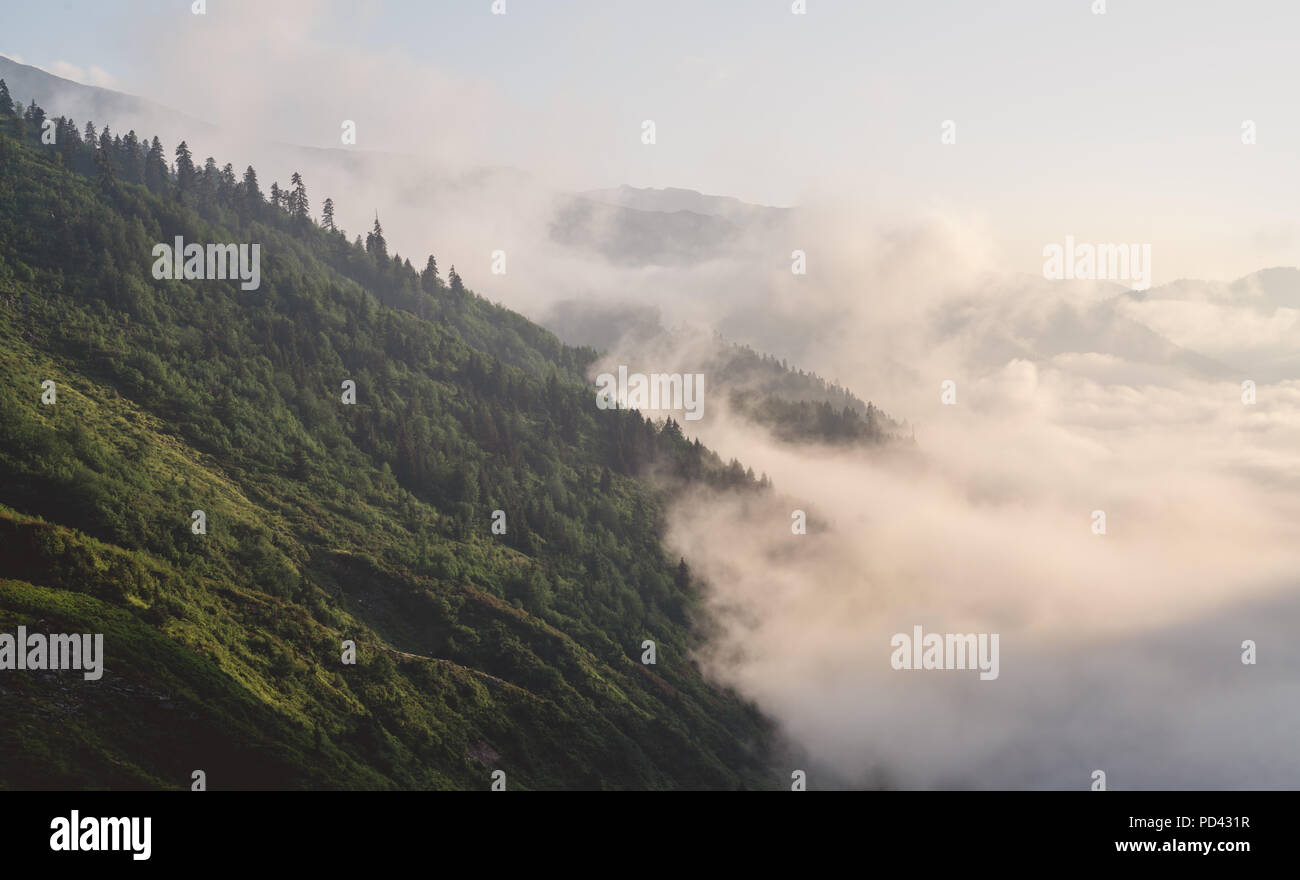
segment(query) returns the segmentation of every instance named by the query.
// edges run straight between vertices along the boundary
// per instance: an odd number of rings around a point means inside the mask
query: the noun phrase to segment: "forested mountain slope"
[[[387,249],[378,220],[364,245],[310,219],[305,184],[266,198],[253,172],[198,165],[181,146],[171,168],[160,144],[57,120],[55,144],[42,144],[43,111],[0,105],[0,630],[105,633],[105,674],[95,682],[73,672],[0,672],[0,787],[189,787],[195,769],[215,788],[488,788],[493,770],[505,771],[509,788],[737,788],[781,785],[769,762],[771,730],[753,707],[704,680],[689,659],[700,630],[698,587],[685,564],[666,557],[660,542],[664,492],[637,479],[646,470],[739,491],[762,491],[743,468],[630,411],[598,411],[584,371],[596,353],[561,345],[550,333],[468,291],[453,269],[445,283],[431,257],[420,272]],[[242,291],[239,280],[155,280],[152,249],[179,236],[187,243],[260,243],[260,287]],[[657,664],[640,662],[647,638],[657,643]],[[356,665],[342,662],[344,640],[356,642]],[[191,513],[203,510],[207,534],[194,534]],[[343,403],[342,383],[355,381],[356,404]],[[505,512],[505,535],[490,528],[497,510]],[[57,402],[41,402],[52,381]]]

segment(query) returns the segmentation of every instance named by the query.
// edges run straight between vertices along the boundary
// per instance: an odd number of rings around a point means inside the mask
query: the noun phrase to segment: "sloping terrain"
[[[584,371],[596,352],[568,347],[522,317],[480,299],[430,261],[422,274],[387,248],[378,224],[365,246],[264,198],[253,171],[167,165],[148,143],[103,132],[94,142],[61,120],[57,145],[40,144],[41,118],[0,115],[0,631],[103,632],[106,672],[97,682],[73,672],[0,671],[0,788],[188,787],[195,769],[215,788],[488,788],[493,769],[505,770],[510,788],[740,788],[780,784],[768,770],[769,726],[751,706],[704,680],[689,658],[701,635],[698,590],[685,563],[666,557],[660,543],[664,494],[638,478],[652,467],[668,481],[760,492],[741,468],[634,412],[597,410]],[[238,280],[154,280],[152,248],[180,236],[188,243],[256,242],[261,245],[260,288],[241,291]],[[645,639],[657,643],[657,664],[640,662]],[[344,640],[356,642],[356,665],[341,662]],[[342,402],[343,381],[356,382],[356,404]],[[206,535],[191,530],[195,510],[205,512]],[[53,381],[58,401],[41,403],[45,381]],[[497,510],[505,513],[506,534],[491,530]]]

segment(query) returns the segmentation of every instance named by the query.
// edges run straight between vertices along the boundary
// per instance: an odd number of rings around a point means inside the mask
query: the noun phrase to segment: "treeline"
[[[311,203],[301,173],[293,171],[288,188],[274,182],[264,194],[256,169],[250,165],[238,174],[230,162],[220,167],[211,155],[198,167],[187,143],[181,140],[170,163],[160,138],[141,139],[133,129],[124,135],[114,134],[106,124],[101,132],[89,121],[82,130],[75,121],[62,116],[47,119],[46,111],[33,100],[25,106],[12,100],[4,81],[0,78],[0,117],[12,117],[11,130],[18,140],[50,148],[66,168],[95,179],[100,188],[111,190],[117,182],[142,185],[157,195],[175,200],[219,221],[225,213],[234,213],[240,220],[265,222],[283,229],[317,225],[332,236],[331,264],[362,281],[382,302],[420,312],[428,303],[418,293],[434,293],[444,288],[455,298],[468,295],[461,278],[452,265],[445,282],[440,276],[435,256],[430,254],[419,272],[397,252],[390,255],[378,215],[364,241],[359,234],[349,246],[345,232],[334,223],[335,204],[330,197],[323,201],[319,222],[310,215]]]
[[[718,385],[727,393],[733,410],[770,429],[780,439],[791,442],[868,443],[877,444],[910,439],[910,426],[905,422],[895,421],[870,401],[864,402],[837,382],[829,382],[812,372],[792,368],[782,359],[754,351],[751,347],[727,342],[718,336],[720,352],[710,367],[723,379]]]
[[[863,443],[880,444],[901,438],[892,431],[894,424],[878,409],[868,402],[865,414],[847,406],[837,410],[827,400],[817,403],[805,400],[790,400],[777,396],[738,392],[732,392],[729,397],[733,410],[770,429],[779,440],[792,443],[823,442],[835,444]]]

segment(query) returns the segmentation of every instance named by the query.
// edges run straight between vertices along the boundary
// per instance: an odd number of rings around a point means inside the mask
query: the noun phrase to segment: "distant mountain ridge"
[[[615,264],[634,266],[663,265],[690,265],[729,254],[752,236],[768,233],[787,221],[791,209],[752,205],[730,197],[713,196],[686,189],[640,189],[625,185],[616,188],[581,192],[559,208],[552,229],[552,238],[560,244],[593,250]]]
[[[579,196],[596,202],[643,211],[670,213],[680,211],[689,211],[693,213],[734,219],[740,215],[760,216],[764,215],[777,216],[783,215],[792,209],[751,204],[729,196],[708,195],[694,190],[673,187],[661,188],[637,188],[625,184],[616,188],[591,190],[580,192]]]
[[[13,100],[28,104],[33,98],[52,115],[62,115],[84,122],[92,119],[99,126],[107,124],[124,132],[127,128],[148,129],[150,135],[156,134],[174,140],[200,132],[216,131],[216,125],[180,111],[134,95],[106,88],[79,83],[51,73],[40,68],[0,56],[0,78],[5,80]]]
[[[482,167],[458,173],[423,176],[409,180],[411,191],[429,202],[437,202],[450,194],[462,196],[476,187],[495,194],[510,185],[535,197],[555,198],[557,204],[548,230],[551,240],[623,266],[690,265],[709,259],[736,246],[746,235],[767,230],[782,222],[789,209],[750,205],[733,198],[707,195],[684,189],[638,189],[627,186],[575,194],[548,193],[525,171],[507,167]],[[196,134],[221,138],[221,127],[157,103],[110,89],[84,85],[0,56],[0,77],[6,80],[15,101],[29,102],[33,97],[51,116],[63,115],[82,123],[90,119],[121,134],[130,129],[174,143],[187,138],[193,147]],[[311,147],[267,141],[264,152],[274,156],[276,166],[299,167],[304,163],[362,172],[389,166],[397,155],[359,148]]]

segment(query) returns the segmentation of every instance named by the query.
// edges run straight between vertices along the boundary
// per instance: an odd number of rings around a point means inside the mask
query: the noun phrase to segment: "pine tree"
[[[246,205],[252,208],[259,209],[265,202],[258,181],[256,171],[251,165],[246,168],[243,179],[241,194]]]
[[[115,151],[113,155],[117,169],[124,180],[135,183],[143,182],[144,162],[148,147],[141,144],[134,130],[130,130],[120,141],[116,137],[114,141]]]
[[[74,148],[81,145],[81,135],[74,121],[60,117],[59,134],[59,144],[67,144]]]
[[[199,189],[203,200],[210,203],[214,198],[219,188],[220,180],[220,173],[213,157],[207,157],[199,182]]]
[[[676,571],[675,582],[678,589],[684,591],[688,589],[690,584],[690,571],[684,557],[679,557],[679,565]]]
[[[232,164],[228,162],[221,170],[219,178],[219,190],[222,197],[228,200],[232,200],[237,190],[237,182],[234,170]]]
[[[35,99],[32,99],[24,114],[24,119],[31,124],[39,134],[46,117],[45,111],[37,104]]]
[[[295,171],[290,178],[293,190],[290,196],[290,214],[298,220],[308,220],[309,208],[309,203],[301,175]]]
[[[334,204],[331,198],[327,198],[324,203],[322,210],[322,218],[321,223],[322,227],[332,232],[336,231],[334,216]]]
[[[438,270],[435,258],[432,254],[428,257],[427,264],[421,274],[421,281],[422,287],[426,292],[433,293],[437,290],[441,283],[438,274]]]
[[[12,115],[14,111],[14,106],[7,86],[4,80],[0,78],[0,114],[7,115]]]
[[[186,193],[193,189],[196,177],[196,171],[191,153],[185,141],[181,141],[175,152],[177,181],[179,192]]]
[[[97,183],[103,186],[110,186],[114,179],[112,156],[113,143],[108,126],[105,127],[99,139],[99,146],[95,156],[96,175]]]
[[[144,183],[150,189],[156,192],[163,192],[167,189],[168,181],[168,172],[163,148],[159,139],[156,135],[152,140],[145,158],[144,177]]]
[[[386,262],[388,258],[386,242],[383,236],[382,228],[376,213],[374,224],[372,232],[367,235],[365,247],[367,252],[377,259]]]
[[[452,293],[459,295],[464,294],[465,290],[461,278],[456,271],[454,265],[449,269],[448,281]]]

